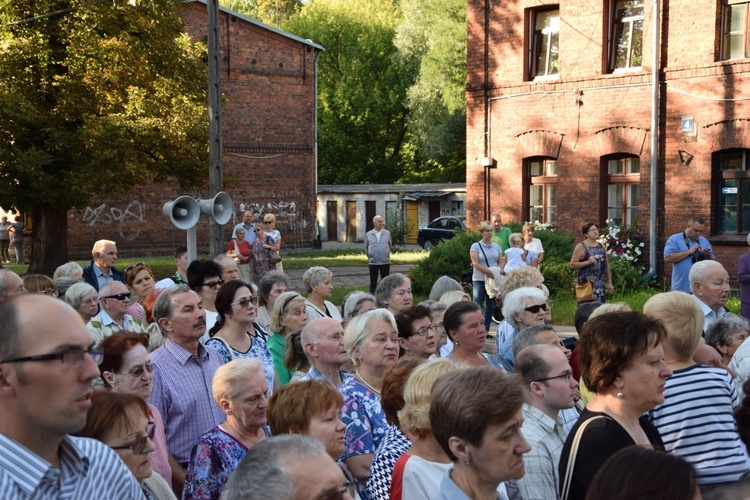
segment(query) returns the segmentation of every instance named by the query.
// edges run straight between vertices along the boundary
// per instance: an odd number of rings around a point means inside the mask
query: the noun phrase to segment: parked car
[[[425,227],[419,228],[418,235],[418,244],[424,249],[429,251],[436,244],[445,239],[449,239],[453,237],[457,231],[466,232],[465,222],[462,217],[449,216],[437,217]]]

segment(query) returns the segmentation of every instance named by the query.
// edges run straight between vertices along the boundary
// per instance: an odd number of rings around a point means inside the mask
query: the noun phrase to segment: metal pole
[[[648,274],[649,279],[656,275],[657,263],[657,212],[658,206],[657,202],[658,196],[658,160],[657,156],[658,150],[659,100],[659,24],[660,13],[659,0],[653,0],[653,11],[652,16],[653,22],[652,73],[652,102],[651,125],[650,200],[649,206],[650,216],[649,242],[650,266]]]
[[[208,95],[209,133],[209,186],[211,199],[223,189],[221,97],[220,56],[219,11],[218,0],[207,0],[208,26]],[[222,226],[211,217],[210,227],[209,252],[212,257],[218,254],[223,247],[222,242]]]

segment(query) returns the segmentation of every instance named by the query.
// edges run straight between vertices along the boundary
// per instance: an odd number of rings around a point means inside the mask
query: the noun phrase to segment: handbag
[[[267,252],[269,252],[269,260],[272,264],[276,264],[282,261],[282,258],[276,250],[271,249]]]
[[[603,415],[597,415],[587,420],[580,425],[571,444],[568,460],[561,493],[561,500],[567,500],[572,480],[573,472],[579,446],[585,429],[591,422],[600,418],[610,418]]]
[[[236,255],[233,259],[237,265],[240,265],[241,264],[241,260],[238,256],[240,255],[240,252],[237,244],[236,241],[233,241],[233,243],[235,250],[235,255]]]
[[[576,281],[574,285],[574,289],[577,303],[579,304],[594,301],[593,287],[592,282],[586,279],[584,284],[582,284]]]

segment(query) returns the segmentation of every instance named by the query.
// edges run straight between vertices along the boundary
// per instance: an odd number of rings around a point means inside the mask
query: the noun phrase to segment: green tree
[[[301,9],[303,3],[299,0],[220,0],[220,5],[253,19],[258,20],[266,24],[276,27],[280,27],[284,22]]]
[[[408,90],[406,105],[409,111],[409,126],[413,143],[419,148],[421,168],[409,173],[407,180],[415,182],[424,181],[441,181],[445,182],[465,180],[466,152],[466,102],[465,98],[467,43],[466,17],[467,11],[466,0],[401,0],[403,19],[397,27],[394,43],[404,64],[418,66],[418,75],[415,82]]]
[[[301,37],[310,39],[326,47],[319,60],[318,122],[319,132],[319,182],[335,184],[356,183],[390,183],[399,180],[405,171],[413,167],[415,149],[408,142],[406,91],[414,82],[417,66],[409,62],[403,63],[396,60],[396,49],[393,43],[395,28],[401,19],[397,2],[389,0],[314,0],[304,5],[300,12],[284,24],[284,29]]]
[[[30,271],[51,273],[57,265],[67,261],[67,210],[84,207],[97,199],[125,194],[137,186],[175,176],[183,188],[198,183],[207,177],[206,49],[202,44],[194,44],[183,30],[180,0],[152,0],[129,3],[123,0],[96,2],[57,0],[0,0],[0,197],[4,206],[32,212],[34,224],[34,241]],[[33,21],[17,22],[37,16]]]

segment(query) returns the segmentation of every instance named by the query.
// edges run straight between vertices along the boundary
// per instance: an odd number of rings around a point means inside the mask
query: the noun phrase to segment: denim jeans
[[[473,302],[480,306],[480,307],[485,306],[484,317],[484,323],[485,329],[489,332],[494,310],[495,300],[489,297],[486,292],[484,281],[473,281],[472,290]]]

